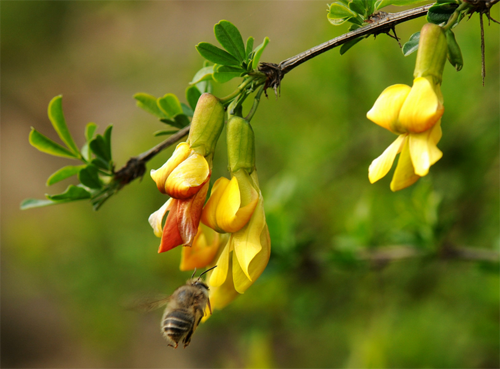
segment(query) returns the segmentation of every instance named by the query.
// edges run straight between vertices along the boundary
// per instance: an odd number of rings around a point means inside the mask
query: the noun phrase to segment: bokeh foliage
[[[180,96],[202,62],[194,47],[200,41],[214,42],[211,27],[221,19],[228,19],[239,27],[243,34],[272,40],[260,60],[277,62],[346,31],[348,27],[335,29],[326,21],[323,2],[270,3],[268,13],[258,11],[263,4],[252,2],[152,2],[2,2],[2,10],[2,254],[2,365],[10,367],[210,367],[497,367],[499,350],[499,281],[497,264],[453,260],[442,256],[443,244],[499,251],[499,25],[486,27],[486,83],[483,88],[480,73],[479,23],[477,15],[454,30],[465,60],[460,73],[447,64],[442,86],[446,109],[443,119],[442,159],[432,167],[430,175],[404,191],[393,193],[389,190],[390,176],[370,186],[366,167],[395,138],[364,118],[379,93],[391,83],[411,83],[415,55],[404,58],[395,41],[381,35],[365,40],[341,57],[336,49],[306,63],[284,78],[280,99],[263,100],[252,122],[256,133],[257,164],[272,241],[272,258],[267,270],[249,291],[198,329],[190,347],[184,351],[167,349],[158,330],[159,315],[141,316],[122,309],[123,301],[137,294],[172,291],[189,277],[178,272],[180,249],[156,255],[157,244],[146,219],[164,200],[149,177],[129,186],[95,213],[84,203],[20,212],[17,205],[25,197],[39,197],[45,190],[45,179],[64,161],[43,156],[27,144],[30,127],[49,127],[45,107],[52,97],[62,92],[70,131],[83,133],[86,122],[94,121],[102,128],[113,122],[113,160],[118,166],[160,141],[151,134],[164,126],[136,107],[132,95],[145,90],[159,97],[171,92]],[[384,264],[363,259],[371,251],[390,250],[409,244],[417,253],[408,259]],[[227,174],[224,137],[219,144],[213,178]],[[397,27],[398,35],[407,40],[425,22],[422,18]],[[158,168],[171,153],[171,149],[154,159],[147,169]],[[214,94],[224,97],[234,85],[215,87]],[[497,6],[492,17],[499,19]]]

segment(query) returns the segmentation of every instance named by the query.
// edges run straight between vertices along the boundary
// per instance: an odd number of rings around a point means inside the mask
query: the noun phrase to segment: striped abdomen
[[[162,327],[163,334],[169,341],[173,341],[176,345],[170,345],[176,347],[177,349],[178,343],[181,339],[184,343],[189,343],[190,338],[193,332],[194,322],[194,316],[183,309],[178,309],[169,312],[165,314]]]

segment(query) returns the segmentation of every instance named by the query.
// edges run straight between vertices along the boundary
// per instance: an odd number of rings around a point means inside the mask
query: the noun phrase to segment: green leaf
[[[171,135],[178,132],[178,130],[162,130],[154,132],[154,137],[166,135]]]
[[[91,122],[87,124],[85,130],[85,136],[87,141],[89,141],[92,139],[97,128],[97,126],[95,123]]]
[[[82,187],[80,186],[69,185],[65,192],[61,194],[53,195],[45,195],[49,200],[56,201],[61,203],[64,202],[68,202],[85,199],[89,199],[91,197],[91,193]]]
[[[453,13],[458,6],[457,4],[453,3],[437,3],[429,8],[427,16],[427,21],[435,24],[439,24],[447,22],[449,18]]]
[[[48,108],[48,116],[52,124],[58,135],[61,139],[74,154],[78,157],[80,156],[79,150],[74,141],[67,127],[62,109],[62,96],[60,95],[53,98],[50,102]]]
[[[260,45],[256,47],[254,51],[255,51],[254,57],[252,63],[252,69],[254,70],[258,69],[258,67],[260,60],[262,54],[264,50],[269,42],[269,38],[267,37],[265,37],[263,41]]]
[[[186,99],[193,110],[194,111],[196,107],[198,100],[201,95],[200,91],[196,86],[192,85],[193,86],[189,86],[186,90]]]
[[[111,164],[109,161],[105,161],[105,160],[99,157],[95,157],[91,162],[91,164],[105,171],[110,171],[111,169]]]
[[[420,3],[423,1],[421,0],[379,0],[375,2],[375,11],[377,11],[382,8],[391,5],[400,6],[404,6],[413,4]]]
[[[92,189],[98,189],[102,188],[102,183],[99,177],[98,172],[98,168],[93,165],[89,165],[84,168],[78,173],[78,178],[79,180],[83,185]]]
[[[92,160],[92,163],[99,167],[107,170],[111,170],[111,157],[110,148],[106,139],[102,135],[97,135],[94,139],[90,141],[89,145],[92,151],[96,155],[96,159]]]
[[[227,66],[221,65],[223,66],[217,66],[213,75],[214,79],[215,80],[220,83],[224,83],[236,77],[239,77],[242,73],[246,73],[246,70],[236,67]]]
[[[365,1],[363,0],[353,0],[348,4],[349,9],[358,14],[363,15],[366,13],[365,5]]]
[[[150,113],[160,118],[167,118],[167,117],[159,108],[157,104],[157,98],[151,95],[144,93],[138,93],[134,95],[134,99],[138,100],[137,101],[137,106]]]
[[[60,169],[51,175],[47,180],[46,185],[49,186],[63,180],[72,176],[78,173],[81,169],[85,168],[85,165],[81,165],[79,166],[66,166]]]
[[[418,50],[420,35],[420,31],[418,31],[410,36],[410,39],[403,45],[402,50],[404,56],[408,56],[409,55],[417,50]]]
[[[182,107],[179,100],[176,95],[172,93],[168,93],[162,97],[157,99],[157,105],[168,118],[170,118],[178,114],[182,113]]]
[[[227,52],[221,49],[216,46],[206,42],[200,42],[196,47],[197,51],[206,59],[214,63],[224,65],[236,65],[236,66],[240,64],[239,60]]]
[[[460,47],[457,42],[454,33],[449,28],[445,33],[447,41],[448,47],[448,59],[451,64],[455,67],[457,71],[461,70],[463,66],[463,59]]]
[[[212,80],[212,75],[214,71],[213,66],[209,66],[201,69],[197,72],[190,83],[192,85],[197,84],[203,81]]]
[[[114,127],[111,125],[109,125],[106,129],[103,136],[106,144],[107,145],[106,150],[107,148],[107,153],[110,159],[111,162],[112,158],[111,141],[112,128]]]
[[[363,39],[365,37],[359,37],[343,44],[340,49],[340,54],[342,55],[346,52],[352,47]]]
[[[222,46],[233,56],[241,62],[246,60],[245,49],[243,42],[242,37],[238,29],[230,22],[226,20],[222,20],[214,26],[214,32],[217,39]]]
[[[170,125],[179,129],[181,129],[185,127],[190,124],[189,118],[184,114],[179,114],[175,116],[174,115],[173,119],[161,119],[162,122]]]
[[[24,200],[23,200],[20,205],[20,210],[25,210],[33,208],[41,207],[58,204],[62,202],[57,202],[49,200],[43,199],[37,199],[29,198]]]
[[[246,58],[250,58],[249,57],[253,50],[254,40],[255,39],[251,36],[247,39],[246,44],[246,49],[245,54],[246,52]]]
[[[346,20],[351,17],[355,17],[356,13],[343,4],[339,3],[340,2],[335,2],[330,5],[330,8],[328,12],[328,19],[331,24],[332,20],[341,20],[346,19]]]
[[[181,103],[182,110],[183,114],[189,117],[192,117],[194,113],[193,109],[190,108],[190,107],[183,103]]]
[[[29,137],[29,141],[31,145],[40,151],[44,152],[51,155],[69,158],[76,159],[80,158],[76,154],[72,152],[48,138],[37,131],[32,127]]]

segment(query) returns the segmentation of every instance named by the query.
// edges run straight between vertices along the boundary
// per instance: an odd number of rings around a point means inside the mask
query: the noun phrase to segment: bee
[[[171,296],[158,300],[144,303],[139,306],[140,310],[149,311],[167,305],[161,321],[161,332],[170,347],[177,348],[180,341],[186,348],[189,345],[193,334],[198,326],[205,313],[205,308],[208,306],[211,315],[212,313],[209,297],[209,286],[200,278],[206,273],[216,267],[216,265],[202,273],[198,278],[194,278],[196,268],[191,277],[185,284],[175,290]]]

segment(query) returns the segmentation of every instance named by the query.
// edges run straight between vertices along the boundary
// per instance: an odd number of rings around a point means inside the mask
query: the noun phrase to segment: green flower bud
[[[444,30],[439,26],[431,23],[427,23],[423,27],[420,34],[419,46],[414,73],[414,78],[432,76],[435,83],[440,84],[442,80],[442,75],[448,51],[448,47]]]
[[[448,47],[448,59],[452,65],[456,68],[457,72],[461,70],[463,66],[463,59],[460,47],[457,42],[454,33],[450,30],[446,30],[446,36]]]
[[[224,108],[218,98],[208,93],[204,93],[200,97],[197,103],[191,125],[189,137],[187,141],[192,149],[201,155],[206,157],[214,152],[218,139],[222,131],[224,123]]]
[[[230,171],[233,173],[241,169],[245,169],[250,174],[255,168],[255,150],[254,133],[250,124],[244,118],[236,116],[232,116],[227,123],[227,136],[228,158]]]

